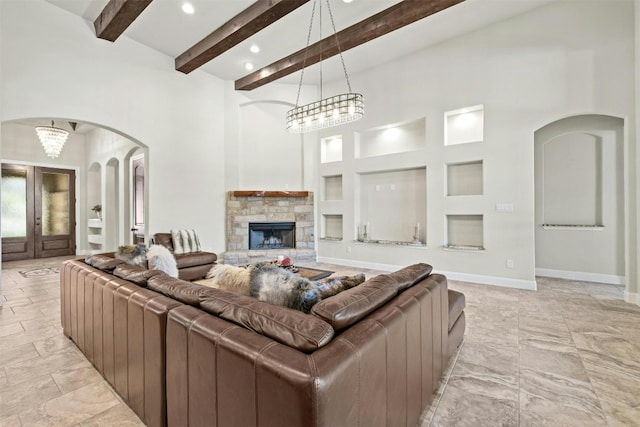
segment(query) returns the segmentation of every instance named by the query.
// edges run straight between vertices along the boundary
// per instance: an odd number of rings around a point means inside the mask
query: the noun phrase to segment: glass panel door
[[[1,219],[1,231],[3,260],[7,261],[34,258],[34,236],[33,217],[34,213],[33,194],[33,166],[3,164],[1,184],[2,188]]]
[[[36,177],[35,236],[36,258],[67,255],[75,254],[75,214],[74,210],[75,200],[75,174],[73,170],[68,170],[45,168],[36,168]]]

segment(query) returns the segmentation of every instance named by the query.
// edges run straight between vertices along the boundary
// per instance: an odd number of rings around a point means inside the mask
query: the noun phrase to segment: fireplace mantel
[[[240,190],[238,191],[233,191],[232,193],[234,197],[308,197],[309,193],[308,191],[271,191],[249,190]]]

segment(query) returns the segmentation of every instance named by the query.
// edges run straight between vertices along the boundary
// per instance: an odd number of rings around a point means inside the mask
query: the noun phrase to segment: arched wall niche
[[[624,119],[614,116],[594,114],[585,114],[559,119],[539,129],[534,133],[535,205],[535,250],[537,275],[618,284],[625,284],[625,267],[627,255],[625,249],[624,158]]]

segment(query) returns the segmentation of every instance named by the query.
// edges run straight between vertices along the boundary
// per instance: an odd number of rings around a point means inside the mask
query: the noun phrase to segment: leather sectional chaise
[[[127,264],[106,255],[95,255],[83,260],[65,261],[61,270],[62,324],[64,334],[70,338],[141,419],[149,426],[260,425],[268,426],[415,425],[432,398],[452,352],[461,344],[464,328],[464,295],[454,295],[456,319],[450,319],[450,297],[445,276],[431,273],[430,265],[418,264],[371,278],[354,288],[319,302],[309,314],[265,303],[252,298],[170,277],[161,272]]]

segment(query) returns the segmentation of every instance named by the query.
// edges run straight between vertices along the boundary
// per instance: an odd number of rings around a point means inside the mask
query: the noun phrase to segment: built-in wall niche
[[[321,147],[321,163],[326,163],[342,161],[342,135],[337,135],[335,136],[328,137],[321,139],[320,149]]]
[[[447,173],[447,196],[483,195],[483,160],[451,164],[446,165]]]
[[[445,249],[455,250],[484,251],[483,224],[483,215],[455,215],[446,215],[446,231],[447,241],[444,245]]]
[[[342,175],[338,175],[334,176],[329,176],[323,177],[324,189],[324,200],[331,201],[338,201],[343,199],[342,182]]]
[[[356,136],[355,157],[362,158],[414,151],[425,148],[426,140],[425,131],[426,133],[425,118],[420,119],[408,122],[382,126],[359,133]]]
[[[358,240],[374,243],[390,243],[423,244],[426,240],[426,167],[410,169],[358,174],[358,181],[360,197],[359,201],[358,235]],[[419,239],[416,239],[416,231]]]
[[[323,214],[321,218],[322,218],[322,238],[328,240],[342,240],[343,236],[343,219],[342,215],[334,214]]]
[[[544,144],[542,168],[543,178],[543,211],[545,228],[562,227],[593,229],[601,229],[603,222],[602,216],[603,204],[603,174],[602,160],[603,156],[602,137],[585,133],[570,133],[555,138]]]
[[[453,145],[483,141],[484,137],[484,109],[483,105],[478,105],[445,112],[444,121],[444,136],[445,138],[444,145],[448,146]]]

